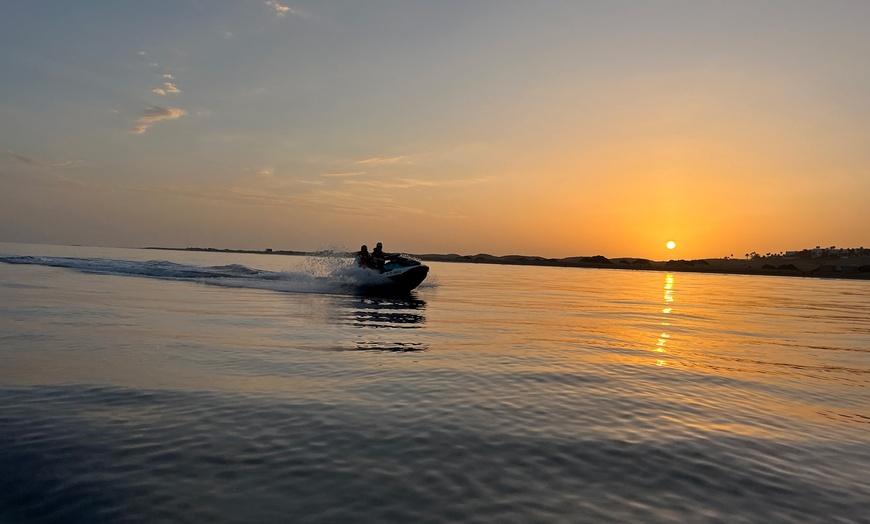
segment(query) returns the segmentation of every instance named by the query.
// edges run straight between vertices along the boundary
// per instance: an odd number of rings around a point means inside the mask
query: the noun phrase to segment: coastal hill
[[[732,274],[790,276],[801,277],[838,278],[870,280],[870,250],[861,248],[851,249],[831,249],[825,250],[806,250],[792,253],[760,255],[753,253],[744,258],[712,258],[708,259],[656,261],[634,257],[607,258],[601,255],[558,258],[549,258],[537,256],[517,255],[497,256],[483,253],[472,255],[446,254],[417,254],[411,255],[423,261],[461,263],[517,265],[633,270],[643,270]],[[187,247],[189,248],[176,248],[148,247],[152,249],[303,256],[335,256],[334,252],[308,252],[265,249],[261,251]]]
[[[870,279],[870,254],[846,258],[799,258],[794,256],[776,255],[744,259],[730,258],[717,258],[709,259],[654,261],[646,259],[626,257],[609,259],[600,255],[584,257],[571,257],[558,259],[519,255],[495,256],[486,254],[468,255],[447,255],[426,254],[418,256],[422,260],[431,261],[569,267],[634,270],[647,270],[733,274],[770,275],[813,277]]]

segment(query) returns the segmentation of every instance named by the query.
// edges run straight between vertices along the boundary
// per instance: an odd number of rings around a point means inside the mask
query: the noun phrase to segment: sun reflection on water
[[[661,354],[667,353],[665,347],[671,336],[665,331],[670,325],[670,315],[673,310],[672,304],[674,303],[674,286],[675,278],[673,273],[667,273],[665,279],[663,301],[665,306],[662,310],[661,326],[663,326],[663,329],[659,336],[656,344],[654,348],[655,352]],[[667,361],[658,357],[655,362],[655,366],[667,366]]]

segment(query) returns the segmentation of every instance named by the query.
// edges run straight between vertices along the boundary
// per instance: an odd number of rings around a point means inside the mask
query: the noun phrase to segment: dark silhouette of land
[[[641,258],[625,257],[609,259],[601,255],[560,258],[549,258],[537,256],[514,255],[498,256],[482,253],[474,255],[444,254],[417,254],[412,256],[424,261],[459,263],[517,265],[633,270],[641,270],[756,275],[854,279],[870,280],[870,250],[861,248],[851,249],[830,249],[824,250],[806,250],[789,254],[775,254],[759,255],[755,253],[747,254],[747,258],[735,258],[731,257],[706,259],[657,261]],[[229,253],[304,256],[335,256],[336,252],[313,252],[282,250],[240,250],[190,247],[182,248],[147,247],[151,249]]]

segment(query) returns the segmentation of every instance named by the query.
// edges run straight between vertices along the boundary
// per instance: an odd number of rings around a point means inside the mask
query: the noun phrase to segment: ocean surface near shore
[[[363,276],[346,258],[0,244],[0,522],[868,522],[870,500],[870,281],[432,262],[428,281],[408,297],[378,298],[355,292]]]

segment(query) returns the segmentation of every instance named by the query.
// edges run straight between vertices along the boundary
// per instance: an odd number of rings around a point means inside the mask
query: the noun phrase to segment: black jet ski
[[[409,291],[419,286],[427,276],[430,267],[408,256],[400,255],[391,255],[387,257],[382,274],[393,282],[399,290]]]
[[[356,265],[364,269],[366,273],[371,273],[370,277],[364,278],[356,284],[358,291],[366,294],[373,293],[378,295],[387,294],[392,295],[396,294],[403,295],[418,287],[427,276],[429,267],[408,255],[398,254],[386,254],[383,266],[379,269],[363,263],[358,252],[355,261]]]

